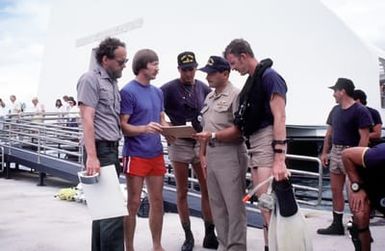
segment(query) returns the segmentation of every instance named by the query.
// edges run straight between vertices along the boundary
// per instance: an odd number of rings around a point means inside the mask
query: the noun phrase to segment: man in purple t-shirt
[[[380,115],[378,111],[375,109],[367,106],[367,98],[366,94],[363,90],[357,89],[354,92],[354,93],[353,97],[355,101],[360,103],[366,107],[369,111],[373,120],[373,125],[370,129],[369,139],[370,141],[370,145],[372,146],[379,142],[381,138],[382,126],[382,120]]]
[[[343,190],[346,177],[346,172],[342,161],[341,154],[344,149],[354,146],[358,146],[367,147],[369,140],[369,129],[373,123],[369,112],[364,106],[354,101],[353,96],[355,86],[350,79],[343,78],[339,78],[334,86],[328,87],[334,91],[333,95],[338,104],[331,111],[327,120],[328,128],[324,140],[323,150],[320,158],[322,163],[325,167],[329,167],[333,204],[333,222],[329,227],[317,230],[317,234],[332,235],[344,235],[344,229],[342,221],[344,206]],[[329,163],[330,156],[330,165]]]
[[[190,228],[189,210],[187,198],[188,186],[189,164],[191,164],[198,179],[201,191],[201,201],[202,213],[205,224],[205,235],[203,243],[203,247],[216,249],[218,245],[217,239],[214,232],[214,228],[212,216],[208,198],[207,186],[205,178],[200,164],[198,151],[199,145],[196,140],[189,138],[179,138],[169,144],[168,151],[169,160],[171,160],[176,180],[177,192],[177,206],[180,219],[185,235],[185,240],[181,249],[183,251],[189,251],[193,250],[194,244],[194,238]],[[190,122],[198,132],[202,130],[198,118],[200,111],[203,107],[204,99],[211,90],[207,85],[200,81],[195,79],[195,75],[197,64],[194,52],[187,51],[179,54],[177,58],[180,77],[165,84],[161,87],[164,95],[164,100],[165,112],[170,119],[172,125],[184,125]]]
[[[136,220],[136,216],[140,203],[140,197],[144,181],[145,180],[149,195],[150,210],[149,221],[153,243],[153,250],[158,251],[163,251],[161,243],[161,237],[163,221],[163,182],[165,171],[165,165],[163,157],[163,151],[160,139],[160,134],[163,126],[169,125],[167,124],[163,110],[163,95],[161,90],[151,85],[149,81],[154,80],[159,70],[158,67],[158,55],[153,51],[148,49],[138,50],[133,59],[132,67],[136,78],[123,87],[121,93],[120,125],[124,134],[123,163],[124,171],[126,175],[129,217],[128,215],[125,222],[126,248],[127,251],[134,250],[134,237]]]

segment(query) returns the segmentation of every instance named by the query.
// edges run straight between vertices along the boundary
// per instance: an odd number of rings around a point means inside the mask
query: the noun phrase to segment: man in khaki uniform
[[[218,250],[234,250],[239,251],[246,250],[246,216],[245,209],[242,199],[245,189],[245,176],[247,168],[247,157],[246,148],[240,134],[225,142],[216,140],[216,132],[233,126],[234,117],[234,113],[237,108],[237,99],[239,91],[229,81],[230,65],[223,57],[211,56],[206,66],[198,70],[203,71],[207,73],[207,80],[210,86],[215,89],[206,97],[202,112],[202,116],[203,132],[197,134],[197,138],[200,140],[201,146],[200,154],[202,167],[207,176],[207,183],[210,203],[214,220],[217,230],[219,245]]]

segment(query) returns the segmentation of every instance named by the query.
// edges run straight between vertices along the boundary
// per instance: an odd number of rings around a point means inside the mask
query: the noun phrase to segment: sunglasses
[[[128,59],[121,60],[113,59],[120,65],[118,66],[122,66],[125,65],[128,61]]]

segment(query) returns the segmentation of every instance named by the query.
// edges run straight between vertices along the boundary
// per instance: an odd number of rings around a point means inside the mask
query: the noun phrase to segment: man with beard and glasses
[[[116,38],[106,38],[99,46],[96,51],[96,59],[97,63],[96,67],[80,77],[77,86],[77,97],[79,104],[81,120],[84,130],[83,141],[85,149],[85,163],[87,174],[92,175],[99,173],[101,166],[114,164],[118,175],[120,171],[120,165],[118,157],[118,147],[121,136],[119,115],[120,113],[120,96],[117,83],[117,79],[121,77],[127,61],[127,55],[125,44]],[[123,216],[106,219],[92,221],[92,251],[124,251]]]

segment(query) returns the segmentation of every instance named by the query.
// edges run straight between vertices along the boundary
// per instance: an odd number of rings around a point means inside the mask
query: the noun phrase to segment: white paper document
[[[90,213],[93,220],[97,220],[116,217],[120,216],[124,216],[128,215],[128,212],[125,200],[122,191],[121,191],[119,182],[114,165],[110,165],[108,166],[101,167],[99,176],[96,183],[90,184],[83,183],[81,178],[82,172],[78,173],[80,182],[82,183],[82,188],[84,192],[88,208]]]

